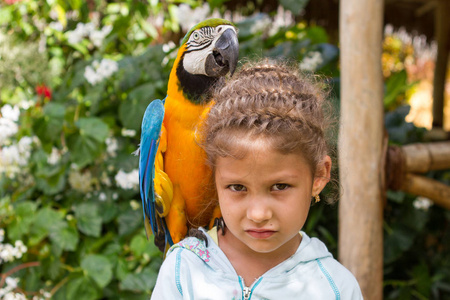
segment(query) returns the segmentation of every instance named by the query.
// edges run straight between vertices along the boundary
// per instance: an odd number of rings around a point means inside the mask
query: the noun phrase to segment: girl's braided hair
[[[255,64],[248,63],[223,86],[217,89],[214,94],[215,105],[211,109],[208,116],[203,125],[201,145],[206,152],[209,164],[214,172],[214,165],[218,156],[225,157],[230,156],[238,158],[244,157],[247,152],[248,143],[262,137],[269,142],[273,148],[283,153],[300,153],[309,164],[313,177],[317,166],[328,152],[325,132],[329,123],[324,110],[324,93],[317,85],[294,69],[280,62],[264,62]]]

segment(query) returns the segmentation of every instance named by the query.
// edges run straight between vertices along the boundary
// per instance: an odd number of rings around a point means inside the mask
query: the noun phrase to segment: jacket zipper
[[[251,291],[249,287],[244,287],[243,290],[243,299],[245,300],[249,300],[250,295]]]
[[[241,286],[242,290],[242,294],[243,300],[250,300],[254,289],[260,282],[262,279],[262,277],[261,277],[254,283],[253,283],[251,287],[247,287],[243,284],[243,280],[241,276],[239,276],[239,282]]]

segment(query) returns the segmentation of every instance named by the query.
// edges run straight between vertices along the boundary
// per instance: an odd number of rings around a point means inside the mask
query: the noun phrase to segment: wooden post
[[[339,203],[339,260],[356,276],[366,300],[381,300],[383,296],[383,206],[384,190],[382,157],[383,153],[383,84],[381,62],[383,21],[383,1],[375,0],[340,0],[340,9],[341,89],[341,110],[339,144],[339,169],[342,188],[342,196]]]
[[[435,19],[435,28],[437,44],[438,44],[437,55],[434,74],[433,87],[433,127],[442,128],[444,123],[443,117],[444,101],[446,75],[450,49],[450,23],[448,18],[448,14],[450,10],[450,1],[446,0],[439,0],[437,3]]]

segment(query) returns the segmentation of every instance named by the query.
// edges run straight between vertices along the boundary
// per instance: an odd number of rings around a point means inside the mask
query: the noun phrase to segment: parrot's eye
[[[198,32],[194,32],[193,35],[194,40],[198,40],[200,38],[200,34]]]

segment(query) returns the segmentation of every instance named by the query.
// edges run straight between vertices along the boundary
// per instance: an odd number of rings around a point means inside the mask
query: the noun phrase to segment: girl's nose
[[[266,201],[260,198],[258,199],[253,199],[249,200],[248,206],[247,209],[247,218],[252,221],[256,223],[261,223],[265,221],[270,220],[272,217],[272,211],[269,206],[265,203]]]

